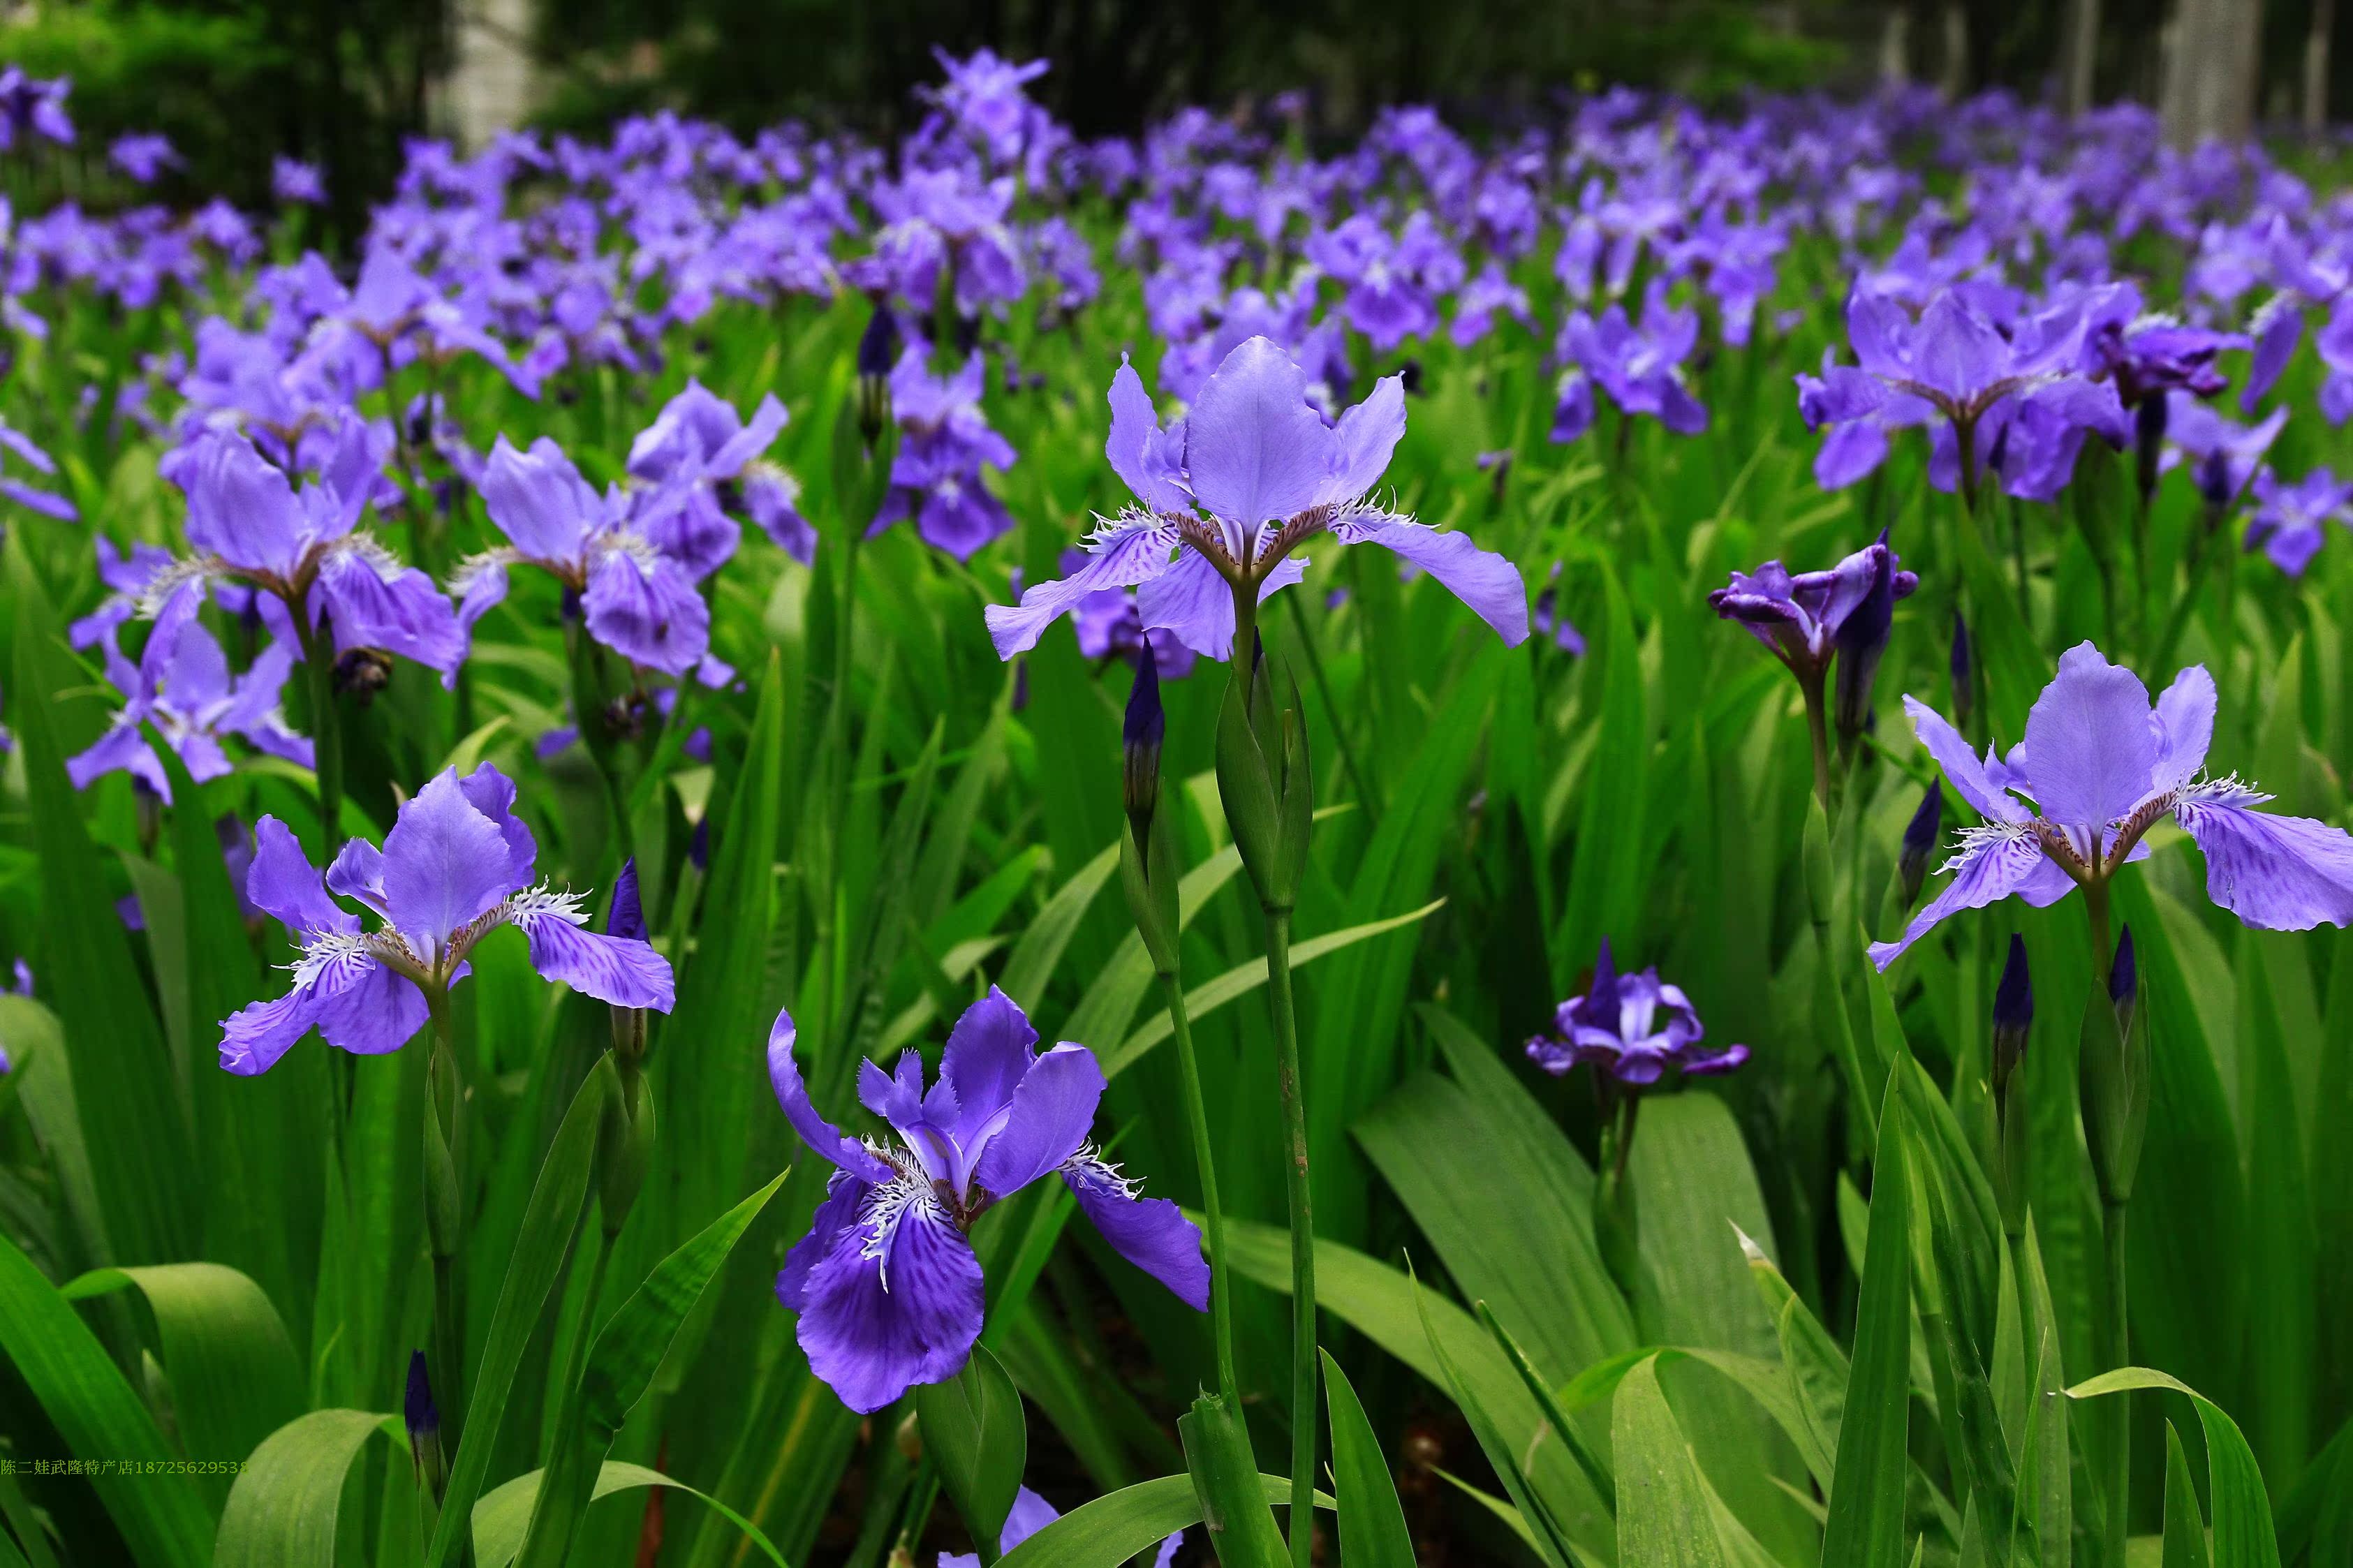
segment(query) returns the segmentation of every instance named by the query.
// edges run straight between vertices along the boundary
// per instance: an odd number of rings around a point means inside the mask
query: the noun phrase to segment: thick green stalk
[[[428,1368],[441,1417],[446,1452],[455,1455],[460,1444],[464,1416],[463,1321],[459,1306],[456,1274],[462,1233],[457,1076],[453,1029],[445,986],[427,984],[421,987],[427,997],[434,1037],[428,1062],[425,1107],[423,1177],[427,1235],[432,1258],[434,1279],[433,1352]]]
[[[2129,1395],[2112,1400],[2113,1409],[2105,1514],[2104,1518],[2105,1561],[2117,1568],[2124,1568],[2126,1559],[2130,1473]],[[2128,1202],[2113,1200],[2104,1205],[2103,1218],[2108,1310],[2108,1357],[2112,1369],[2131,1365],[2128,1338],[2126,1229]]]
[[[314,761],[324,854],[332,857],[341,841],[340,814],[343,790],[340,726],[333,685],[334,653],[332,637],[322,628],[305,632],[301,640],[309,679]]]
[[[1817,671],[1810,675],[1801,673],[1799,678],[1805,708],[1813,768],[1816,795],[1826,816],[1833,811],[1833,784],[1823,673]]]
[[[1230,1294],[1222,1211],[1217,1185],[1212,1142],[1196,1051],[1181,983],[1174,973],[1162,973],[1162,982],[1177,1053],[1202,1200],[1211,1271],[1210,1307],[1219,1391],[1230,1409],[1240,1409],[1231,1323]]]
[[[1290,1510],[1290,1549],[1294,1568],[1308,1568],[1313,1554],[1314,1510],[1311,1500],[1315,1478],[1318,1383],[1314,1235],[1308,1145],[1290,962],[1291,910],[1268,909],[1265,913],[1270,1005],[1278,1044],[1278,1074],[1285,1131],[1284,1165],[1292,1245],[1293,1296],[1292,1483],[1294,1501]]]

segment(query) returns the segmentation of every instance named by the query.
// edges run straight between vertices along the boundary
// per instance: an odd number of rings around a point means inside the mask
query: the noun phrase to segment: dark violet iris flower
[[[950,377],[933,375],[923,345],[910,342],[889,375],[891,408],[902,432],[886,495],[871,528],[874,533],[911,517],[924,542],[962,560],[1011,529],[1014,520],[982,480],[982,468],[1008,469],[1018,458],[1014,447],[988,424],[980,402],[986,387],[985,362],[976,350]]]
[[[166,170],[182,166],[183,161],[165,135],[132,132],[119,137],[109,149],[109,162],[134,182],[142,184],[150,184]]]
[[[2151,853],[2144,836],[2169,815],[2206,857],[2209,897],[2255,929],[2289,930],[2353,923],[2353,836],[2320,822],[2255,810],[2272,798],[2234,777],[2211,781],[2202,774],[2216,713],[2216,685],[2202,666],[2185,668],[2153,706],[2139,677],[2107,661],[2088,641],[2070,650],[2028,716],[2024,742],[2006,755],[1976,756],[1957,731],[1926,704],[1905,698],[1915,729],[1956,792],[1986,820],[1961,836],[1959,851],[1945,865],[1954,879],[1908,925],[1900,941],[1872,944],[1871,958],[1882,970],[1936,925],[1961,910],[1983,908],[2014,894],[2041,908]]]
[[[1630,321],[1622,306],[1612,303],[1597,321],[1580,310],[1567,320],[1556,352],[1568,366],[1557,389],[1553,440],[1565,442],[1578,438],[1590,426],[1594,406],[1587,378],[1605,391],[1625,415],[1649,415],[1677,434],[1694,435],[1707,428],[1708,414],[1685,387],[1683,363],[1696,348],[1699,321],[1695,310],[1667,306],[1662,289],[1655,285],[1646,296],[1639,325]]]
[[[322,880],[290,829],[272,816],[260,818],[247,892],[254,904],[289,927],[301,952],[287,994],[250,1005],[223,1023],[220,1066],[241,1076],[263,1073],[314,1026],[330,1045],[357,1054],[384,1054],[405,1044],[428,1019],[424,984],[446,989],[470,973],[469,953],[480,939],[501,925],[515,925],[528,937],[531,961],[542,975],[614,1005],[670,1011],[674,982],[669,963],[647,942],[589,931],[582,895],[533,884],[536,840],[514,812],[515,784],[487,763],[463,779],[447,768],[404,805],[381,849],[364,839],[347,840]],[[362,905],[377,922],[372,931],[328,894]]]
[[[160,616],[136,667],[130,665],[109,637],[105,647],[110,679],[128,699],[114,725],[89,749],[67,761],[67,771],[76,788],[85,788],[106,773],[127,771],[168,804],[173,798],[168,777],[140,727],[151,722],[199,784],[227,774],[232,765],[221,740],[233,734],[261,751],[310,768],[315,764],[311,742],[289,729],[278,704],[295,658],[284,643],[272,638],[243,675],[233,676],[218,642],[194,615],[202,601],[184,594]]]
[[[2292,577],[2303,574],[2326,541],[2328,522],[2353,528],[2353,481],[2339,481],[2327,468],[2316,468],[2292,485],[2280,480],[2265,468],[2253,478],[2254,510],[2244,537],[2247,551],[2263,550],[2279,569]]]
[[[700,582],[733,555],[741,530],[721,507],[717,488],[742,476],[746,467],[772,445],[789,416],[773,393],[765,396],[747,424],[733,406],[691,379],[630,447],[628,472],[642,488],[632,497],[634,530]]]
[[[280,204],[323,205],[326,199],[323,175],[318,165],[280,154],[273,157],[271,178],[272,195]]]
[[[999,1553],[1009,1553],[1020,1543],[1061,1517],[1060,1510],[1025,1485],[1020,1486],[1000,1532]],[[1170,1568],[1185,1537],[1181,1530],[1163,1539],[1153,1560],[1153,1568]],[[980,1568],[978,1554],[939,1552],[936,1568]]]
[[[518,451],[501,435],[485,467],[481,490],[489,518],[511,542],[462,562],[450,584],[460,599],[459,624],[468,631],[508,594],[507,568],[519,563],[537,565],[580,596],[587,629],[596,639],[634,663],[680,677],[696,668],[709,651],[709,610],[684,566],[646,540],[628,522],[628,499],[616,489],[600,498],[552,438],[541,436],[526,451]]]
[[[1173,1201],[1139,1198],[1136,1187],[1087,1142],[1105,1080],[1092,1050],[1067,1041],[1038,1055],[1038,1036],[1018,1005],[995,987],[959,1019],[944,1049],[938,1079],[926,1091],[920,1055],[906,1050],[891,1074],[871,1060],[860,1065],[860,1100],[892,1130],[889,1140],[860,1142],[824,1120],[809,1099],[793,1054],[797,1031],[788,1014],[778,1014],[767,1045],[771,1083],[788,1121],[810,1149],[838,1167],[807,1235],[792,1247],[776,1281],[780,1303],[799,1314],[797,1337],[813,1370],[855,1411],[879,1411],[914,1384],[942,1382],[963,1366],[983,1326],[983,1276],[966,1233],[979,1214],[1042,1177],[1058,1173],[1111,1246],[1198,1310],[1207,1310],[1210,1278],[1197,1229]]]
[[[1164,430],[1140,379],[1124,362],[1113,381],[1107,458],[1141,503],[1101,526],[1086,542],[1086,563],[1068,577],[1029,587],[1017,606],[990,606],[985,614],[999,656],[1008,659],[1032,647],[1050,624],[1103,589],[1135,585],[1145,626],[1166,629],[1206,658],[1227,658],[1233,639],[1235,592],[1255,592],[1260,601],[1304,576],[1296,548],[1317,536],[1384,545],[1438,580],[1514,647],[1528,635],[1527,595],[1517,569],[1501,555],[1477,549],[1463,533],[1441,531],[1380,507],[1368,498],[1405,427],[1402,379],[1384,377],[1368,398],[1328,426],[1309,402],[1307,375],[1287,353],[1269,340],[1254,337],[1234,349],[1203,387],[1186,419]]]
[[[36,135],[59,145],[70,145],[76,141],[76,130],[64,106],[72,84],[68,78],[42,79],[30,77],[13,63],[0,70],[0,152],[15,151],[19,142]]]
[[[1658,1083],[1671,1067],[1687,1077],[1727,1073],[1747,1061],[1749,1047],[1736,1044],[1717,1051],[1700,1047],[1705,1033],[1687,996],[1676,986],[1660,981],[1655,967],[1623,975],[1616,968],[1609,942],[1604,939],[1587,993],[1559,1004],[1551,1031],[1528,1040],[1526,1054],[1551,1076],[1565,1076],[1575,1065],[1588,1065],[1620,1084],[1642,1088]]]
[[[1841,640],[1851,621],[1911,595],[1917,587],[1917,575],[1903,569],[1883,531],[1881,538],[1827,570],[1792,574],[1778,560],[1766,563],[1754,574],[1734,572],[1729,586],[1710,592],[1709,602],[1722,618],[1738,621],[1803,679],[1820,677],[1844,645]]]
[[[266,592],[282,603],[301,632],[331,631],[337,652],[381,648],[438,670],[451,685],[466,645],[448,601],[422,571],[404,565],[357,523],[382,477],[363,421],[348,419],[321,479],[306,482],[298,493],[285,472],[265,460],[243,434],[209,430],[164,458],[164,472],[187,497],[186,537],[195,554],[151,577],[142,600],[142,612],[154,614],[201,580],[224,576]]]

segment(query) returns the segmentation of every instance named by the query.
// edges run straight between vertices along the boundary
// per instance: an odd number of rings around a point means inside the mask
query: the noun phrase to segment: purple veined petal
[[[372,961],[355,973],[350,983],[325,998],[317,1016],[318,1031],[330,1045],[356,1055],[383,1055],[400,1048],[426,1026],[430,1014],[424,994],[411,981]]]
[[[250,1004],[222,1022],[223,1036],[218,1047],[219,1067],[237,1076],[256,1076],[268,1070],[316,1024],[320,1014],[330,999],[315,986],[299,984],[283,996]]]
[[[136,722],[120,723],[101,735],[91,746],[66,760],[66,773],[76,790],[87,789],[99,779],[112,772],[129,771],[153,784],[156,775],[165,779],[158,793],[169,804],[168,774],[163,776]]]
[[[297,932],[354,935],[360,931],[358,919],[329,900],[320,871],[309,860],[298,840],[282,821],[266,814],[256,825],[254,855],[247,875],[246,891],[248,901]]]
[[[1573,368],[1563,373],[1556,386],[1556,405],[1548,439],[1556,444],[1569,444],[1583,437],[1592,426],[1597,415],[1591,378],[1582,370]]]
[[[192,547],[248,571],[282,571],[290,568],[301,550],[305,519],[286,475],[265,461],[244,436],[209,433],[199,439],[187,464],[174,474],[187,496],[186,534]]]
[[[1145,629],[1166,629],[1194,653],[1221,661],[1229,658],[1234,637],[1232,589],[1208,559],[1187,549],[1180,552],[1172,565],[1164,573],[1137,586],[1137,605]],[[1306,562],[1294,554],[1278,563],[1261,584],[1259,597],[1261,604],[1277,590],[1303,580]]]
[[[1518,569],[1502,554],[1480,549],[1460,531],[1441,531],[1415,521],[1379,514],[1361,514],[1344,518],[1334,525],[1333,533],[1345,543],[1368,542],[1383,546],[1424,570],[1495,630],[1507,647],[1516,647],[1529,636],[1527,593]]]
[[[1872,943],[1868,951],[1871,961],[1883,972],[1907,949],[1947,917],[1965,910],[1983,908],[2014,893],[2046,858],[2039,842],[2021,829],[2005,827],[2003,831],[1984,833],[1964,840],[1968,847],[1949,863],[1956,875],[1939,896],[1912,918],[1900,941]]]
[[[1864,420],[1884,407],[1892,396],[1884,382],[1862,371],[1826,361],[1820,378],[1800,374],[1795,379],[1799,389],[1799,410],[1810,429]]]
[[[1120,1255],[1161,1282],[1195,1310],[1208,1310],[1211,1271],[1203,1257],[1199,1232],[1174,1201],[1137,1197],[1134,1185],[1098,1156],[1083,1152],[1061,1165],[1059,1173],[1090,1220]]]
[[[2027,776],[2042,816],[2059,826],[2099,831],[2128,813],[2147,795],[2158,757],[2156,730],[2146,688],[2133,672],[2109,663],[2090,642],[2084,642],[2062,656],[2057,676],[2031,709],[2025,731]]]
[[[2253,928],[2300,931],[2324,923],[2342,927],[2353,922],[2353,838],[2343,830],[2311,819],[2273,815],[2252,807],[2271,798],[2232,782],[2191,787],[2175,807],[2176,819],[2196,842],[2206,860],[2209,897]]]
[[[331,621],[339,648],[382,647],[446,674],[452,674],[466,652],[466,641],[448,600],[422,571],[403,567],[375,552],[345,546],[323,552],[311,601],[313,621]]]
[[[674,976],[669,962],[647,942],[590,931],[548,909],[518,916],[513,922],[527,933],[532,964],[543,976],[615,1006],[649,1009],[668,1014],[675,1004]]]
[[[508,846],[497,824],[469,802],[453,769],[445,769],[403,805],[383,847],[383,885],[387,912],[393,924],[415,943],[445,944],[455,931],[493,909],[516,889]]]
[[[506,599],[510,585],[506,563],[495,558],[474,563],[449,584],[460,597],[456,616],[461,632],[469,637],[481,617]]]
[[[923,1107],[927,1119],[948,1129],[960,1143],[972,1142],[989,1120],[1011,1104],[1015,1093],[1036,1060],[1037,1032],[1016,1003],[993,984],[987,995],[964,1012],[952,1030],[942,1055],[939,1081]]]
[[[1984,762],[1974,753],[1966,740],[1936,711],[1907,694],[1903,703],[1917,735],[1957,793],[1982,817],[1996,822],[2023,825],[2031,815],[1989,775]]]
[[[1874,470],[1886,458],[1890,446],[1885,429],[1874,421],[1863,420],[1833,426],[1824,438],[1812,468],[1818,483],[1823,489],[1835,490],[1855,483]]]
[[[786,1310],[797,1312],[803,1310],[807,1275],[831,1249],[844,1230],[854,1226],[860,1207],[873,1187],[847,1171],[838,1169],[829,1176],[826,1194],[812,1216],[809,1229],[787,1252],[775,1283],[778,1301]]]
[[[904,1184],[870,1195],[859,1224],[844,1230],[807,1276],[797,1336],[813,1371],[853,1410],[869,1415],[888,1405],[914,1385],[943,1381],[963,1366],[980,1333],[984,1306],[982,1271],[970,1246],[927,1191]]]
[[[1915,373],[1920,382],[1958,403],[1967,401],[2001,377],[2010,357],[2010,349],[1989,321],[1963,303],[1956,293],[1941,293],[1924,311],[1915,334]]]
[[[670,494],[659,498],[635,517],[633,525],[641,537],[684,570],[690,579],[700,583],[733,557],[741,542],[742,527],[722,510],[712,490],[706,485],[681,479]]]
[[[331,893],[362,902],[389,921],[383,883],[384,859],[376,845],[361,837],[347,840],[326,872],[326,887]]]
[[[1018,1488],[1017,1496],[1000,1532],[1000,1552],[1009,1552],[1029,1537],[1060,1519],[1061,1514],[1050,1503],[1025,1485]]]
[[[604,555],[592,571],[583,602],[589,631],[602,643],[634,662],[680,678],[692,671],[709,647],[709,609],[683,572],[666,557],[643,566],[628,551],[615,550]]]
[[[524,451],[517,451],[501,433],[497,438],[484,468],[480,489],[489,518],[525,557],[544,563],[565,563],[579,559],[590,533],[604,521],[604,502],[551,437],[540,437]]]
[[[864,1145],[825,1120],[811,1103],[793,1054],[797,1030],[788,1012],[780,1011],[773,1025],[767,1047],[767,1060],[773,1090],[790,1124],[812,1151],[863,1183],[879,1186],[897,1180],[897,1173]]]
[[[1912,331],[1912,321],[1900,303],[1887,296],[1857,294],[1851,297],[1846,310],[1850,340],[1862,371],[1883,380],[1908,378],[1914,373],[1903,348]]]
[[[978,1152],[972,1174],[987,1191],[1002,1199],[1069,1162],[1086,1144],[1106,1081],[1092,1052],[1084,1046],[1065,1042],[1042,1054],[1024,1075],[1004,1113],[1003,1124]]]
[[[494,765],[485,761],[457,782],[465,800],[497,826],[507,849],[507,873],[514,888],[521,889],[532,882],[535,866],[535,840],[528,826],[513,813],[518,785]]]
[[[311,739],[282,728],[274,722],[265,721],[243,731],[245,737],[256,749],[306,769],[316,769],[315,747]]]
[[[229,698],[217,717],[216,727],[227,731],[244,731],[265,724],[279,709],[282,689],[293,668],[294,652],[286,644],[273,640],[258,654],[243,675],[234,681]]]
[[[909,1139],[918,1155],[926,1158],[938,1180],[950,1181],[952,1152],[942,1145],[935,1130],[925,1127],[923,1066],[919,1053],[911,1047],[901,1051],[890,1070],[872,1059],[860,1061],[858,1080],[859,1100],[865,1108]]]
[[[1179,542],[1175,525],[1158,518],[1134,517],[1110,521],[1088,540],[1086,559],[1066,578],[1039,584],[1024,591],[1018,606],[988,605],[983,613],[1000,659],[1009,659],[1033,647],[1054,620],[1074,610],[1088,595],[1109,588],[1134,586],[1166,572]]]
[[[1254,336],[1231,351],[1206,383],[1188,414],[1187,466],[1195,499],[1215,516],[1240,526],[1247,541],[1260,523],[1289,518],[1314,504],[1329,479],[1335,437],[1308,403],[1305,374],[1281,348],[1266,338]]]
[[[2160,737],[2150,787],[2152,794],[2170,793],[2194,778],[2202,768],[2211,742],[2217,705],[2216,686],[2211,674],[2202,665],[2184,668],[2158,700],[2154,709]]]
[[[790,420],[787,409],[772,393],[765,395],[751,418],[739,432],[719,446],[704,461],[705,477],[716,479],[733,479],[739,474],[745,463],[765,452]]]
[[[1379,379],[1369,396],[1342,414],[1334,431],[1334,469],[1317,500],[1336,504],[1353,501],[1369,493],[1385,472],[1407,426],[1402,376],[1393,375]]]
[[[172,742],[193,783],[203,784],[225,776],[233,771],[233,766],[219,739],[213,733],[193,731],[175,737]],[[162,780],[158,792],[168,805],[171,799],[167,776]],[[152,760],[152,749],[147,755]]]
[[[1115,473],[1147,509],[1155,512],[1189,510],[1192,500],[1155,458],[1155,448],[1159,432],[1156,410],[1141,380],[1123,353],[1120,369],[1115,373],[1107,396],[1113,416],[1105,446],[1105,457]]]

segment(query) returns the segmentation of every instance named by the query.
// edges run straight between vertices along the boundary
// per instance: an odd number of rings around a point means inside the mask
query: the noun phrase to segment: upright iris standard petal
[[[1064,1164],[1085,1144],[1105,1082],[1092,1052],[1082,1046],[1064,1044],[1042,1054],[1025,1074],[1006,1110],[1004,1128],[991,1138],[974,1169],[975,1177],[986,1190],[1002,1199]]]
[[[976,1137],[988,1121],[1011,1104],[1016,1092],[1036,1059],[1037,1033],[1018,1005],[994,984],[985,997],[963,1013],[951,1032],[941,1058],[940,1087],[949,1090],[955,1109],[954,1117],[941,1115],[943,1108],[926,1099],[925,1113],[947,1125],[960,1141]]]
[[[2025,731],[2028,784],[2043,817],[2060,826],[2099,830],[2131,812],[2148,791],[2157,758],[2157,742],[2147,689],[2131,671],[2108,663],[2088,641],[2063,655],[2057,676],[2030,710]]]
[[[497,825],[469,802],[453,771],[444,770],[405,805],[385,845],[383,883],[388,911],[395,925],[404,932],[441,945],[460,929],[491,910],[513,889],[507,843]]]
[[[1334,436],[1308,402],[1305,375],[1289,355],[1265,338],[1253,338],[1235,349],[1205,384],[1187,421],[1188,472],[1194,497],[1209,513],[1240,529],[1240,545],[1249,546],[1260,523],[1286,519],[1324,500],[1333,468]]]

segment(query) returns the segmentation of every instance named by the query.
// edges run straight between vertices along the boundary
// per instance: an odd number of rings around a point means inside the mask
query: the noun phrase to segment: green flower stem
[[[316,781],[322,837],[322,852],[331,858],[340,842],[340,813],[343,791],[342,746],[333,683],[334,651],[331,636],[321,628],[306,628],[307,615],[297,612],[297,626],[305,626],[300,638],[308,676]]]
[[[1202,1197],[1211,1271],[1210,1307],[1219,1391],[1230,1409],[1240,1409],[1231,1322],[1229,1276],[1227,1270],[1224,1223],[1218,1190],[1209,1126],[1196,1051],[1181,983],[1175,973],[1160,974],[1179,1061],[1185,1100]]]
[[[1823,673],[1816,671],[1810,675],[1800,673],[1799,679],[1806,712],[1814,777],[1815,792],[1826,816],[1833,812],[1833,774],[1831,766]]]
[[[463,1320],[459,1308],[456,1272],[461,1247],[462,1187],[455,1178],[461,1163],[459,1101],[452,1021],[445,985],[423,984],[434,1036],[427,1065],[424,1124],[424,1192],[427,1236],[432,1255],[434,1280],[433,1352],[428,1366],[437,1406],[441,1410],[444,1451],[454,1456],[459,1447],[465,1408],[463,1386]],[[446,1187],[437,1186],[437,1169],[445,1165],[451,1178]]]
[[[1290,1225],[1293,1280],[1292,1496],[1295,1500],[1312,1499],[1315,1476],[1318,1380],[1314,1236],[1308,1146],[1290,960],[1291,910],[1269,908],[1265,912],[1270,1005],[1278,1045],[1278,1073],[1285,1130],[1285,1177]],[[1314,1508],[1295,1500],[1290,1510],[1290,1549],[1294,1568],[1307,1568],[1312,1559]]]
[[[2127,1311],[2126,1226],[2128,1200],[2104,1203],[2103,1225],[2107,1289],[2108,1363],[2113,1369],[2130,1365]],[[2105,1561],[2117,1568],[2123,1568],[2126,1559],[2130,1473],[2130,1397],[2114,1400],[2105,1512],[2104,1517]]]

